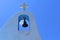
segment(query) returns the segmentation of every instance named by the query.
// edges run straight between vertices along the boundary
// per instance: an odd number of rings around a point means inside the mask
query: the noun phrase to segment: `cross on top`
[[[26,3],[24,3],[19,7],[21,8],[25,11],[28,6]]]

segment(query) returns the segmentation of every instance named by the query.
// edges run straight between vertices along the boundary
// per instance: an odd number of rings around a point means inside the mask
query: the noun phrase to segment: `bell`
[[[24,27],[28,27],[28,25],[26,21],[26,18],[24,18],[24,22],[22,26]]]

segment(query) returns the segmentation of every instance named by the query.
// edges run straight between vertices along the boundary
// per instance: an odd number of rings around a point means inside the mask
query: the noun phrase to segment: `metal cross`
[[[25,11],[28,6],[26,3],[24,3],[19,7],[21,8]]]

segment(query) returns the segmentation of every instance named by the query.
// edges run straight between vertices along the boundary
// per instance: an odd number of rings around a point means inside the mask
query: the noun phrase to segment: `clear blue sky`
[[[38,27],[38,29],[40,33],[42,40],[60,40],[60,1],[58,0],[0,0],[0,30],[2,27],[7,21],[10,17],[20,11],[22,10],[19,8],[19,7],[21,3],[26,2],[29,6],[30,7],[26,10],[30,12],[35,16]]]

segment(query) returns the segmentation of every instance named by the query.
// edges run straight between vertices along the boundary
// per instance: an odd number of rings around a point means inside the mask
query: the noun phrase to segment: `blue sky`
[[[42,39],[43,40],[60,40],[60,1],[58,0],[0,0],[0,30],[2,27],[7,21],[11,16],[23,10],[21,9],[20,8],[20,4],[23,4],[21,3],[26,2],[29,6],[30,7],[26,10],[29,12],[30,12],[35,16],[38,27],[39,32]]]

